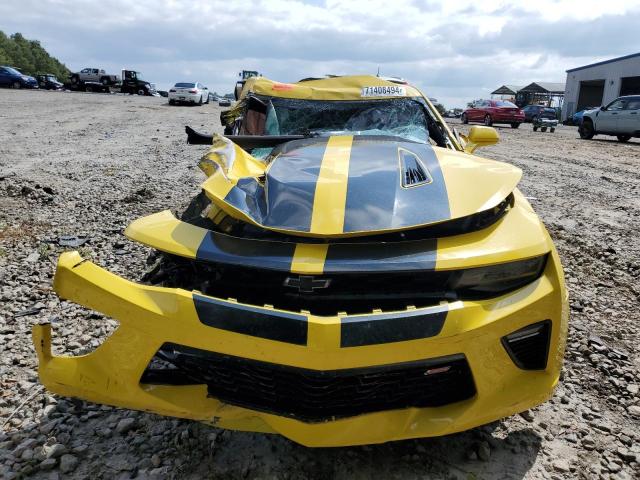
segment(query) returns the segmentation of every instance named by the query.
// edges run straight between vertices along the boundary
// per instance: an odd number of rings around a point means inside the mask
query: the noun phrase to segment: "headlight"
[[[518,261],[462,270],[451,279],[450,287],[460,295],[467,298],[474,295],[484,296],[488,293],[499,295],[524,286],[540,277],[545,267],[548,254],[538,257]]]

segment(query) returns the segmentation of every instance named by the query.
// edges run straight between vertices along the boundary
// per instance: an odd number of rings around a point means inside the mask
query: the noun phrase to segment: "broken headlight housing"
[[[465,269],[451,279],[451,288],[457,292],[459,296],[467,298],[480,297],[485,297],[489,294],[496,295],[504,294],[527,285],[540,277],[545,267],[548,254],[518,261],[480,267]]]

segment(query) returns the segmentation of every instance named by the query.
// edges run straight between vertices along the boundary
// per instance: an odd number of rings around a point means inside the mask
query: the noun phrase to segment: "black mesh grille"
[[[207,384],[209,395],[227,403],[252,409],[300,419],[309,422],[317,422],[373,412],[414,407],[436,407],[471,398],[476,392],[471,372],[465,357],[461,354],[424,361],[344,370],[322,371],[310,370],[241,358],[167,343],[162,346],[143,375],[140,383],[153,384]]]
[[[525,327],[502,338],[502,343],[513,361],[519,368],[527,370],[542,370],[546,368],[547,362],[551,329],[551,320],[546,320]]]

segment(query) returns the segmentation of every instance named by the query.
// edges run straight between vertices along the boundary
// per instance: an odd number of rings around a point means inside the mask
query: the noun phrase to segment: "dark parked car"
[[[518,128],[525,119],[524,113],[512,102],[500,100],[479,100],[463,112],[461,117],[462,123],[466,124],[470,122],[481,122],[488,126],[496,123],[510,124],[512,128]]]
[[[51,74],[41,74],[36,76],[37,81],[39,86],[39,88],[49,90],[60,90],[64,88],[63,83],[59,82],[55,75]]]
[[[33,77],[24,75],[13,67],[5,66],[0,66],[0,86],[16,88],[16,89],[23,88],[38,88],[38,81]]]
[[[542,105],[527,105],[522,109],[525,115],[525,122],[533,122],[539,118],[544,118],[553,120],[557,119],[556,109],[550,107],[546,107]]]

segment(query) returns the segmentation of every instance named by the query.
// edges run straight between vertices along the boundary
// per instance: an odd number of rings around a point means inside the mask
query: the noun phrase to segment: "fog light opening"
[[[526,326],[501,338],[501,342],[511,359],[518,368],[525,370],[544,370],[547,365],[552,323],[549,319]]]

